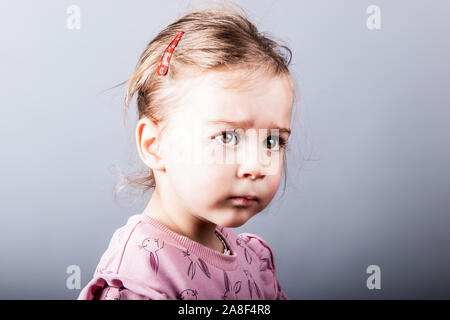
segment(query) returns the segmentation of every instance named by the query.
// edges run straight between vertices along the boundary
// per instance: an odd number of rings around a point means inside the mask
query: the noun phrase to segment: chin
[[[237,228],[243,225],[244,225],[247,220],[245,221],[234,221],[229,223],[225,223],[219,224],[220,226],[228,228]]]
[[[232,228],[236,228],[240,227],[246,223],[251,217],[242,216],[241,214],[241,217],[237,217],[235,216],[228,219],[224,219],[218,222],[217,224],[224,227]]]

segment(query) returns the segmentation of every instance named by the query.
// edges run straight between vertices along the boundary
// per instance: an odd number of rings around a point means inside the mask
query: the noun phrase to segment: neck
[[[176,201],[162,198],[156,187],[153,192],[150,200],[143,212],[145,214],[156,220],[174,232],[187,237],[205,246],[220,252],[223,252],[224,248],[222,243],[215,233],[215,230],[217,225],[211,222],[184,211],[182,208],[176,206]]]

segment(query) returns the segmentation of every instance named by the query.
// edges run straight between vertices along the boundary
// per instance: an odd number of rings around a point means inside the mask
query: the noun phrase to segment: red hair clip
[[[172,54],[179,41],[181,37],[184,32],[183,31],[179,31],[172,41],[171,41],[167,47],[163,52],[161,55],[157,68],[157,73],[159,76],[163,76],[167,73],[170,60],[172,56]],[[168,50],[167,57],[167,58],[165,62],[163,62],[163,58],[165,54]]]

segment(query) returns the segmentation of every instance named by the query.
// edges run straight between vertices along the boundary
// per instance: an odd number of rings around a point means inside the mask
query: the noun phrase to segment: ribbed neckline
[[[225,242],[232,254],[228,255],[217,251],[203,245],[185,236],[179,234],[171,230],[166,226],[153,218],[144,213],[140,214],[142,221],[148,223],[162,231],[175,240],[191,253],[201,258],[206,262],[215,266],[218,268],[226,270],[234,270],[237,266],[237,256],[234,249],[224,235],[220,230],[220,226],[216,226],[216,230]]]

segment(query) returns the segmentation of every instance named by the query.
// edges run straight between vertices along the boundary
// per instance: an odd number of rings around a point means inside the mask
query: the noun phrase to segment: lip
[[[231,196],[231,198],[245,198],[251,200],[257,200],[257,197],[253,195],[247,195],[243,194],[245,195]]]
[[[232,196],[234,197],[230,197],[233,202],[238,205],[248,206],[253,204],[257,202],[257,198],[254,196]]]

